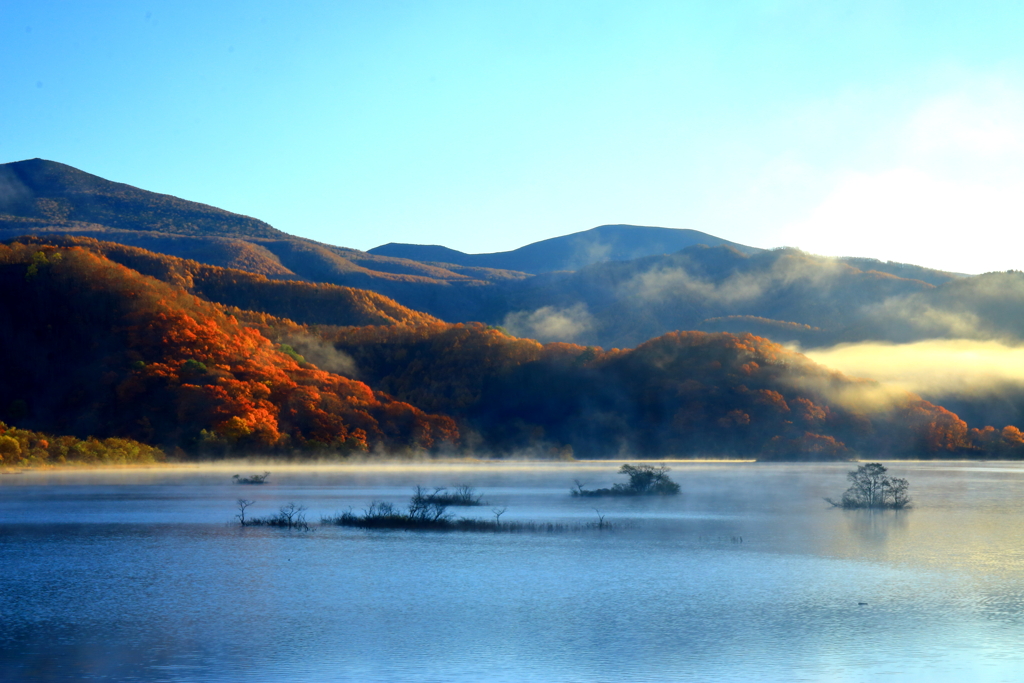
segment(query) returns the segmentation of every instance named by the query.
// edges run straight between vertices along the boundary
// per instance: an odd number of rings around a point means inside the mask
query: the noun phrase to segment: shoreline
[[[639,459],[635,458],[588,460],[501,458],[468,458],[408,459],[397,458],[377,459],[366,458],[346,461],[313,461],[301,462],[266,459],[212,460],[200,461],[118,464],[76,464],[72,463],[48,464],[32,467],[21,466],[5,467],[0,464],[0,475],[8,475],[35,472],[94,472],[153,470],[182,471],[192,470],[236,472],[242,469],[274,468],[279,471],[371,469],[422,469],[426,470],[467,469],[498,466],[509,469],[520,467],[536,468],[546,466],[604,467],[615,464],[642,462],[678,464],[737,463],[749,464],[756,463],[756,459]]]
[[[396,458],[301,462],[264,459],[252,459],[122,464],[48,464],[32,467],[0,465],[0,477],[36,473],[100,473],[149,471],[156,472],[222,472],[232,474],[248,474],[247,469],[271,469],[278,472],[383,470],[468,471],[491,468],[512,471],[518,469],[565,468],[602,470],[628,463],[658,463],[684,468],[688,465],[742,465],[791,466],[846,465],[863,462],[958,464],[983,464],[1024,462],[1020,460],[926,459],[890,459],[878,458],[843,461],[759,461],[755,459],[723,458],[654,459],[622,458],[597,460],[466,458],[411,459]]]

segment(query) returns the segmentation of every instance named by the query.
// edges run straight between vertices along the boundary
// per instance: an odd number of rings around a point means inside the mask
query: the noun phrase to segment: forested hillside
[[[31,236],[18,240],[22,244],[43,246],[82,247],[141,273],[158,279],[214,302],[247,310],[254,310],[303,323],[342,325],[369,325],[437,322],[436,318],[408,308],[376,292],[334,285],[274,279],[242,270],[217,267],[121,244],[84,237],[66,236],[47,238]]]
[[[871,453],[879,457],[940,457],[1020,453],[1020,435],[1013,426],[1003,432],[974,430],[949,411],[909,394],[887,394],[873,383],[848,379],[770,341],[747,334],[669,333],[632,349],[604,351],[599,348],[512,338],[487,326],[442,324],[429,326],[345,328],[320,332],[353,358],[363,378],[390,393],[427,409],[451,414],[461,421],[465,438],[502,453],[519,448],[571,446],[577,457],[604,457],[618,454],[752,456],[764,459],[829,459]]]
[[[276,346],[253,328],[243,326],[220,308],[170,284],[152,279],[87,249],[15,244],[0,247],[0,349],[9,361],[0,379],[0,418],[26,428],[80,436],[125,437],[193,453],[358,451],[376,448],[424,448],[458,440],[458,429],[449,417],[433,415],[379,393],[359,381],[321,370],[306,362],[288,347]]]
[[[53,435],[14,427],[0,421],[0,467],[25,467],[79,465],[132,465],[157,463],[165,461],[165,454],[159,449],[129,439],[117,438],[98,439],[94,437],[82,439],[66,435]]]
[[[790,459],[846,458],[861,454],[926,457],[1018,455],[1022,439],[1014,427],[971,429],[955,415],[914,395],[885,392],[873,383],[850,380],[768,340],[747,334],[674,332],[627,350],[519,339],[486,324],[449,324],[403,307],[379,295],[339,287],[280,281],[82,238],[62,239],[55,245],[33,238],[0,247],[0,350],[12,361],[0,379],[0,418],[20,428],[80,436],[129,438],[170,449],[180,457],[245,453],[312,454],[421,449],[500,454],[523,452],[599,457],[623,454],[654,456],[736,456]],[[333,324],[303,324],[278,314],[283,309],[316,318],[316,310],[334,311]]]
[[[774,344],[795,342],[806,348],[861,341],[986,340],[1012,346],[1024,340],[1024,273],[1009,272],[970,277],[865,258],[827,259],[792,249],[757,250],[692,231],[608,225],[493,255],[469,255],[442,247],[395,245],[368,253],[290,236],[254,218],[105,180],[62,164],[37,159],[0,165],[0,237],[15,238],[0,257],[0,347],[10,361],[0,380],[0,419],[19,428],[71,436],[133,439],[183,455],[256,451],[287,453],[454,448],[509,453],[522,449],[597,457],[626,452],[653,455],[752,455],[787,458],[847,457],[852,454],[1018,456],[1021,436],[1012,425],[971,429],[956,415],[919,397],[844,378]],[[982,424],[990,420],[1018,421],[1024,389],[998,377],[979,389],[919,391]]]

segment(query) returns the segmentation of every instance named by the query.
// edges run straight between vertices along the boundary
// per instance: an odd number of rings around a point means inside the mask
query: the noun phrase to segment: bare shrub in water
[[[239,512],[236,516],[242,526],[246,526],[246,520],[245,513],[247,508],[253,505],[255,501],[243,499],[237,499],[237,505]]]
[[[417,485],[416,491],[410,501],[408,516],[417,521],[436,522],[440,520],[448,520],[452,517],[447,511],[448,503],[436,494],[444,489],[435,489],[434,494],[427,494]]]
[[[246,501],[241,499],[237,502],[241,513],[237,516],[242,526],[270,526],[307,531],[312,530],[305,516],[307,508],[292,502],[280,508],[277,515],[260,518],[256,517],[245,519],[244,514],[246,508],[252,505],[255,501]]]

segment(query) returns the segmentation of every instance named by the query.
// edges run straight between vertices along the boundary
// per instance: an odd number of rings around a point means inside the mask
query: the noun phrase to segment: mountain
[[[919,275],[931,281],[901,277],[877,269],[863,270],[841,259],[821,257],[788,248],[745,254],[727,246],[710,247],[699,244],[670,255],[653,256],[622,262],[598,263],[570,273],[550,273],[508,284],[483,320],[504,326],[514,334],[555,341],[570,341],[607,347],[631,347],[672,330],[750,332],[782,342],[796,342],[809,347],[847,339],[855,328],[876,329],[886,302],[929,292],[939,287],[951,286],[959,280],[952,274],[861,259],[859,264]]]
[[[818,345],[872,339],[1024,339],[1024,273],[1010,272],[971,277],[872,259],[830,259],[790,249],[756,250],[688,231],[610,225],[506,253],[527,261],[454,263],[457,252],[435,252],[443,261],[421,261],[327,245],[287,235],[245,216],[104,180],[60,164],[35,160],[0,166],[0,236],[21,238],[0,246],[0,352],[8,361],[0,378],[0,419],[24,431],[0,443],[0,457],[19,449],[34,461],[67,457],[108,459],[150,457],[133,439],[185,456],[251,452],[314,454],[399,449],[464,448],[471,452],[576,452],[579,456],[728,454],[778,458],[836,458],[861,453],[931,457],[952,455],[1018,457],[1024,452],[1024,439],[1014,427],[972,429],[955,414],[926,400],[831,372],[774,342]],[[981,425],[993,415],[1019,417],[1024,394],[1010,386],[994,397],[954,396],[957,407]],[[676,249],[680,236],[704,241]]]
[[[259,220],[217,208],[113,182],[57,162],[35,159],[0,165],[0,240],[31,234],[45,236],[72,234],[125,244],[189,259],[210,265],[242,269],[279,279],[293,279],[369,288],[387,294],[399,294],[415,305],[421,303],[449,314],[475,309],[475,292],[469,291],[492,283],[526,278],[526,273],[454,265],[442,267],[323,244],[284,233]]]
[[[840,340],[905,337],[917,328],[893,321],[886,303],[944,286],[957,276],[916,266],[863,259],[827,259],[789,250],[760,251],[695,231],[633,226],[608,226],[539,242],[499,254],[468,255],[441,247],[386,245],[368,253],[287,235],[256,219],[103,179],[59,163],[39,159],[0,165],[0,238],[34,234],[48,240],[66,233],[172,255],[207,265],[246,271],[274,280],[306,281],[374,291],[410,309],[452,322],[481,321],[546,341],[572,341],[608,347],[627,347],[676,329],[756,333],[781,342],[821,345]],[[282,299],[271,314],[305,323],[343,324],[330,306],[316,306],[304,312]],[[248,309],[237,273],[232,288],[206,289],[213,301]]]
[[[65,237],[53,243],[34,237],[0,246],[0,354],[9,361],[0,377],[0,418],[22,429],[89,437],[132,439],[167,449],[178,458],[243,453],[287,454],[302,457],[414,449],[460,449],[472,454],[575,453],[578,457],[731,455],[769,459],[835,459],[860,454],[925,457],[1019,454],[1024,442],[1016,428],[973,430],[953,413],[913,395],[886,393],[874,383],[850,380],[768,340],[747,334],[680,332],[663,335],[626,351],[516,338],[486,324],[447,324],[372,293],[326,285],[279,281],[80,237]],[[343,325],[300,324],[269,311],[313,311],[318,305],[333,309]],[[43,455],[42,437],[25,435],[25,447]],[[247,310],[214,302],[229,296],[243,296]],[[111,458],[127,450],[114,443]]]
[[[57,224],[93,224],[115,228],[186,235],[265,237],[279,237],[285,234],[258,220],[202,204],[139,189],[129,185],[113,182],[60,163],[39,159],[33,159],[0,165],[0,226],[16,228]]]
[[[694,245],[717,246],[729,246],[744,254],[753,254],[762,250],[731,242],[696,230],[626,225],[605,225],[588,230],[532,243],[511,251],[482,254],[468,254],[441,246],[391,243],[368,250],[370,254],[395,257],[422,262],[502,269],[534,274],[558,271],[574,271],[589,265],[610,261],[626,261],[648,256],[673,253]]]

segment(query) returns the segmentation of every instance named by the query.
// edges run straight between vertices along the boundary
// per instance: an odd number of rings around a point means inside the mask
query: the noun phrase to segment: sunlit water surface
[[[684,494],[664,499],[577,499],[567,494],[575,478],[594,488],[615,482],[617,462],[288,469],[276,465],[267,486],[232,485],[231,473],[252,474],[263,469],[188,469],[10,474],[0,478],[0,680],[277,681],[1024,681],[1024,465],[1002,463],[889,463],[892,474],[910,479],[914,509],[898,512],[847,512],[828,508],[821,497],[841,495],[850,465],[671,464]],[[308,507],[310,520],[382,499],[405,505],[413,485],[443,486],[473,484],[489,505],[457,510],[460,515],[490,517],[492,507],[508,507],[501,521],[596,522],[595,506],[614,528],[542,533],[502,533],[370,531],[318,526],[310,533],[232,524],[237,497],[257,500],[249,514],[269,514],[288,501]]]

